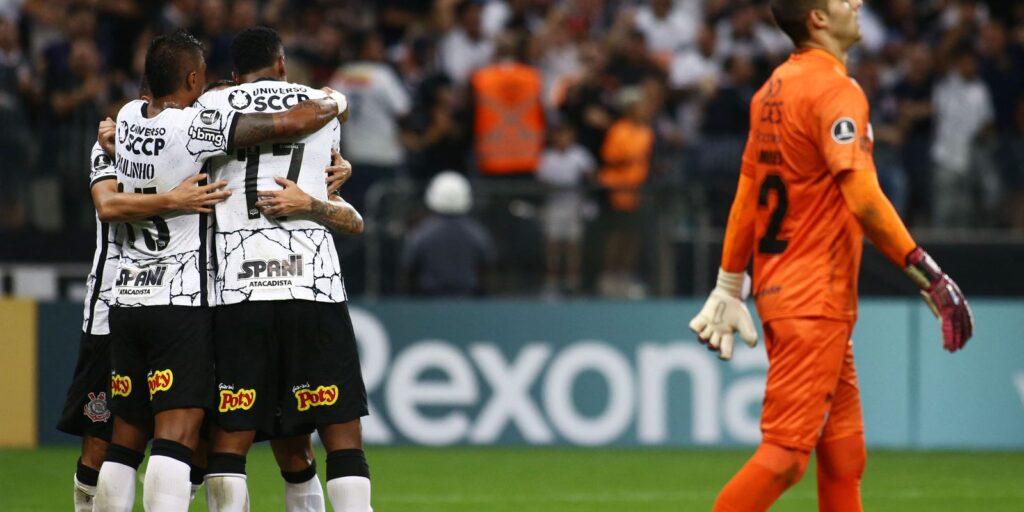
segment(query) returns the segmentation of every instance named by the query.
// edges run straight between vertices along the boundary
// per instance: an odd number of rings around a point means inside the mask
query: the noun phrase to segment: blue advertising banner
[[[750,445],[759,442],[759,414],[768,364],[763,347],[737,347],[733,361],[724,363],[698,343],[685,326],[702,302],[692,300],[658,302],[390,301],[350,305],[371,405],[371,415],[363,420],[367,442],[436,445],[536,445],[712,447]],[[1024,301],[973,301],[978,332],[963,352],[951,355],[942,350],[938,323],[922,302],[910,300],[863,300],[853,338],[869,445],[876,447],[907,448],[1024,448]],[[77,329],[71,304],[40,306],[40,441],[57,442],[67,439],[51,430],[77,351]]]

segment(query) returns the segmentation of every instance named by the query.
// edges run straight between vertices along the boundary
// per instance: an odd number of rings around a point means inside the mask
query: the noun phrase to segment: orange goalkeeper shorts
[[[761,425],[764,441],[793,449],[809,452],[821,441],[825,442],[863,433],[863,420],[851,342],[852,322],[817,318],[788,318],[771,321],[764,326],[766,347],[769,363],[766,391],[762,410]]]

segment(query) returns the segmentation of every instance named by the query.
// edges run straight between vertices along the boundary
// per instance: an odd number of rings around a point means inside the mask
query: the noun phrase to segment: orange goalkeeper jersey
[[[753,180],[756,190],[757,209],[754,224],[754,293],[758,311],[763,321],[787,317],[822,317],[854,320],[857,307],[857,282],[863,244],[862,229],[844,201],[836,176],[845,171],[875,173],[872,155],[873,138],[869,124],[869,107],[862,89],[849,77],[844,64],[825,51],[813,49],[795,53],[776,70],[751,101],[751,129],[743,157],[742,174]]]

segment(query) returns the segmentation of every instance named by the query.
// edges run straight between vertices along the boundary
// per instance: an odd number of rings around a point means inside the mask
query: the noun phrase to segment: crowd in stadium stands
[[[714,225],[724,226],[748,129],[748,102],[767,75],[793,48],[773,25],[765,0],[386,0],[373,2],[349,0],[5,0],[0,11],[0,229],[52,231],[92,229],[91,204],[86,190],[89,152],[98,122],[136,95],[146,47],[153,35],[184,27],[205,41],[209,79],[229,78],[231,36],[256,23],[276,27],[285,40],[290,80],[317,86],[328,85],[347,94],[353,111],[342,135],[342,151],[355,173],[342,194],[359,208],[368,208],[372,184],[396,178],[412,180],[421,192],[441,170],[463,173],[489,200],[478,205],[495,237],[499,260],[535,258],[547,274],[546,287],[571,292],[580,288],[583,228],[595,219],[602,227],[600,279],[592,288],[609,294],[630,296],[651,200],[666,189],[698,191]],[[892,0],[867,3],[861,10],[862,42],[848,66],[870,99],[879,180],[910,227],[1024,229],[1024,3],[995,0]],[[499,273],[513,289],[521,278],[513,271]],[[521,248],[532,235],[540,248],[535,255]],[[514,212],[509,220],[486,212]],[[534,228],[516,222],[532,217]]]

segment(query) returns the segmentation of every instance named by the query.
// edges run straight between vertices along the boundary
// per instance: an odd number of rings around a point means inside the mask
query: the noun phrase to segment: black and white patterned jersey
[[[116,165],[119,189],[128,192],[151,194],[168,192],[188,178],[198,173],[209,158],[228,154],[235,126],[239,118],[235,112],[190,107],[182,109],[167,108],[152,118],[145,117],[146,102],[137,100],[128,103],[118,112],[117,123]],[[173,212],[143,220],[123,223],[124,239],[112,296],[114,306],[143,306],[162,305],[205,306],[210,304],[212,289],[209,285],[208,216],[203,214]]]
[[[120,247],[116,238],[117,225],[100,221],[97,213],[96,218],[96,244],[91,269],[87,279],[82,330],[87,334],[98,335],[109,334],[108,314],[112,288],[120,255]],[[99,182],[106,180],[116,180],[116,170],[112,160],[102,149],[97,142],[91,150],[90,188]]]
[[[255,205],[258,190],[281,190],[274,177],[288,178],[313,197],[327,200],[324,168],[330,164],[331,148],[338,149],[341,123],[334,120],[316,132],[290,142],[267,143],[247,148],[237,148],[233,154],[210,160],[211,180],[226,180],[232,196],[215,206],[216,304],[232,304],[247,301],[288,300],[293,299],[326,302],[341,302],[347,299],[339,259],[331,232],[316,222],[299,218],[273,219],[265,217]],[[266,79],[206,93],[196,104],[204,107],[248,113],[284,111],[307,99],[317,99],[326,96],[322,91],[298,84]]]

